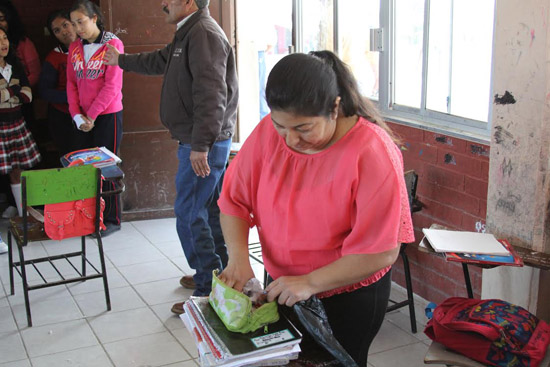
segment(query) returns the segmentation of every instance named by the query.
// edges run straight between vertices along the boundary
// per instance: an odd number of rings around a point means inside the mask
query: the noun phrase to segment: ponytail
[[[357,81],[347,64],[346,64],[332,52],[326,50],[324,51],[313,51],[308,54],[321,60],[329,66],[335,72],[340,98],[341,96],[340,107],[340,111],[346,117],[358,115],[378,125],[386,131],[396,143],[398,140],[381,116],[377,109],[371,101],[360,93]]]

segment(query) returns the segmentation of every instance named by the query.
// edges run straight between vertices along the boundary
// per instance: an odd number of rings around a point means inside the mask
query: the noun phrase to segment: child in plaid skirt
[[[22,216],[20,184],[20,176],[21,170],[31,168],[38,164],[41,159],[36,143],[26,126],[22,111],[22,104],[32,102],[32,93],[22,65],[11,49],[6,30],[0,27],[0,173],[9,175],[12,190],[19,213]]]

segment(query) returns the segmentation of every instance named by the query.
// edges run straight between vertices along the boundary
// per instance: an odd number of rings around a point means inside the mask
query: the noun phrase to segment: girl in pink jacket
[[[88,0],[77,0],[70,9],[70,17],[79,38],[69,46],[67,73],[67,94],[69,105],[69,110],[78,130],[75,144],[80,149],[105,146],[115,154],[119,154],[119,147],[122,136],[122,70],[117,66],[109,66],[102,62],[109,43],[121,53],[125,51],[122,41],[113,34],[104,30],[104,18],[98,6]],[[103,237],[120,229],[120,214],[121,210],[119,195],[107,197],[104,218],[107,229],[101,233]]]

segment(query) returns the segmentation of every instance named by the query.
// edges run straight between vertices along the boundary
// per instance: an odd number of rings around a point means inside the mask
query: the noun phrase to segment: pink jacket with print
[[[69,105],[69,111],[72,117],[78,114],[82,114],[94,120],[100,115],[118,112],[122,110],[122,97],[123,71],[117,66],[107,66],[103,61],[107,43],[115,47],[119,52],[124,53],[124,47],[122,41],[111,32],[104,32],[101,41],[101,47],[95,52],[86,64],[82,39],[78,39],[69,46],[67,73],[67,94]]]

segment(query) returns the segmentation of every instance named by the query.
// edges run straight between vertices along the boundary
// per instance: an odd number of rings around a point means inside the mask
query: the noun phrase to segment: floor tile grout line
[[[10,313],[16,329],[18,336],[19,339],[27,357],[27,361],[28,359],[30,364],[30,357],[28,349],[23,339],[20,327],[15,316],[15,312],[13,308],[8,299],[8,294],[3,284],[2,283],[2,287],[5,295],[6,295],[6,299],[8,303],[8,307],[10,308]]]
[[[119,268],[105,252],[106,257],[110,262],[113,267],[107,270],[112,270],[118,272],[118,274],[126,283],[123,288],[127,287],[137,294],[138,297],[155,316],[158,321],[163,325],[162,330],[151,334],[140,335],[139,337],[167,332],[185,352],[189,359],[169,363],[163,366],[177,365],[182,362],[192,361],[196,365],[198,360],[192,356],[192,355],[184,344],[185,339],[180,340],[176,335],[182,330],[182,332],[188,332],[180,328],[173,329],[169,328],[169,324],[164,322],[171,318],[162,319],[162,313],[157,314],[153,309],[157,305],[152,305],[145,301],[145,297],[135,288],[141,285],[166,280],[165,278],[161,279],[148,281],[144,283],[134,284],[130,282],[126,275],[120,271],[120,266]],[[84,309],[80,306],[76,300],[77,297],[94,292],[103,293],[101,290],[97,290],[77,294],[73,294],[70,288],[66,286],[73,303],[75,303],[79,311],[83,316],[79,319],[86,318],[86,324],[92,332],[98,344],[99,344],[111,363],[116,366],[113,360],[105,348],[109,343],[102,343],[91,325],[91,321],[93,321],[93,316],[84,316]],[[175,266],[181,273],[186,274],[186,271],[173,261],[174,256],[169,256],[160,250],[159,245],[169,242],[177,242],[173,241],[154,242],[147,237],[142,230],[138,229],[133,222],[128,222],[144,240],[144,245],[152,246],[162,254],[162,259],[166,259]],[[412,345],[427,345],[424,340],[417,338],[418,333],[413,335],[410,331],[410,326],[407,330],[403,322],[395,321],[386,318],[386,321],[407,334],[417,339],[417,341],[394,347],[375,353],[373,355],[390,351]],[[22,339],[21,331],[26,329],[21,329],[17,323],[14,312],[14,307],[8,299],[7,305],[10,307],[11,313],[19,334],[20,339],[27,355],[27,359],[32,366],[31,359],[27,350],[27,347]],[[5,290],[10,284],[1,284],[4,291],[5,297],[9,298]],[[396,310],[402,315],[406,316],[408,320],[409,315],[401,310]],[[420,310],[417,299],[415,294],[415,306]],[[373,364],[369,363],[369,367],[377,367]],[[86,347],[72,349],[75,350],[81,349]],[[127,249],[131,252],[131,247]],[[137,263],[132,265],[143,264]],[[43,248],[46,246],[41,244]],[[62,352],[49,354],[57,354]],[[134,339],[129,338],[124,340]],[[64,322],[73,321],[69,320]],[[117,287],[117,289],[122,287]]]
[[[174,339],[183,349],[191,359],[193,359],[191,355],[183,345],[173,333],[168,329],[164,323],[147,302],[135,287],[135,285],[130,282],[119,269],[120,268],[113,263],[114,267],[123,279],[127,282],[130,287],[137,295],[150,311],[162,325],[165,331],[163,332],[168,332]],[[146,239],[152,246],[156,248],[152,242],[137,228],[132,223],[132,225],[140,235]],[[107,355],[111,358],[109,354],[105,348],[103,343],[100,342]],[[90,326],[95,336],[95,331],[90,324]],[[158,251],[169,260],[160,250]],[[149,335],[158,334],[154,333],[152,334],[146,334]],[[114,366],[117,365],[112,361]],[[142,284],[147,284],[145,283],[139,283]],[[146,283],[151,283],[150,281]],[[132,339],[131,337],[127,339]],[[126,338],[122,340],[127,340]]]
[[[179,345],[180,345],[190,358],[190,360],[194,360],[191,354],[183,344],[177,337],[171,329],[167,328],[165,324],[162,319],[158,316],[147,302],[143,299],[144,302],[149,308],[161,323],[163,326]],[[180,267],[160,250],[153,242],[149,241],[152,245],[154,247],[162,253],[174,266],[181,271],[186,275]],[[139,233],[147,239],[147,237],[135,226],[134,226]],[[134,289],[138,295],[142,298],[138,291]],[[131,284],[133,289],[134,284]],[[165,242],[171,242],[170,240]],[[146,284],[145,282],[141,284]],[[182,251],[183,253],[183,248]],[[118,266],[117,269],[118,271]]]
[[[386,349],[378,351],[374,353],[369,352],[369,357],[372,356],[391,351],[406,347],[418,344],[421,344],[425,346],[426,344],[419,340],[417,340],[417,341],[400,345]]]
[[[23,339],[22,330],[19,325],[16,318],[15,313],[14,307],[11,303],[9,299],[9,296],[13,296],[11,294],[8,296],[8,292],[6,290],[3,283],[0,278],[0,283],[2,283],[3,291],[4,289],[4,294],[6,294],[6,299],[10,308],[10,312],[12,316],[12,318],[16,328],[17,328],[17,332],[19,339],[27,357],[27,359],[31,365],[32,367],[32,361],[31,363],[28,347]],[[15,295],[15,278],[14,279],[14,297]],[[9,268],[8,270],[8,278],[9,276]],[[12,285],[7,285],[10,286]]]

